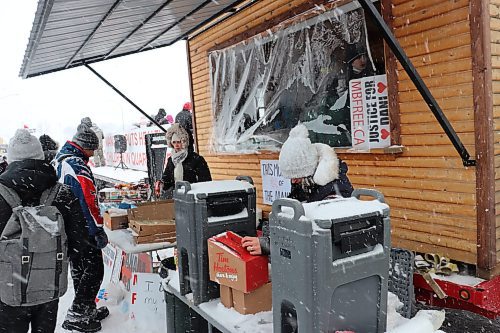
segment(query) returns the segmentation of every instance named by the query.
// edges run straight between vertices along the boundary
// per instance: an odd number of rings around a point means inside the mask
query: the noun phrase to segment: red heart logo
[[[384,92],[384,91],[387,87],[384,83],[380,82],[379,81],[377,85],[378,89],[378,93],[380,93]]]
[[[381,136],[383,140],[384,138],[384,140],[388,137],[390,136],[390,132],[385,129],[382,129],[381,132]]]

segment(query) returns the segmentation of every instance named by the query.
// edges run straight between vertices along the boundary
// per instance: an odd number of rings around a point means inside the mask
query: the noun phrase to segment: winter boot
[[[70,309],[67,314],[66,318],[62,325],[63,329],[69,330],[86,333],[92,333],[100,331],[102,327],[100,321],[96,320],[94,315],[78,313]]]
[[[101,321],[108,317],[110,313],[108,308],[106,306],[102,306],[102,307],[97,308],[95,312],[95,317],[94,317],[97,321]]]

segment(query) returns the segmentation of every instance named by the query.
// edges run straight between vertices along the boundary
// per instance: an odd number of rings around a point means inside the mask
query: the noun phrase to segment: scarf
[[[174,151],[172,154],[172,161],[174,165],[174,181],[182,181],[183,179],[183,167],[182,163],[186,158],[188,154],[188,153],[187,149],[183,149],[177,152]]]

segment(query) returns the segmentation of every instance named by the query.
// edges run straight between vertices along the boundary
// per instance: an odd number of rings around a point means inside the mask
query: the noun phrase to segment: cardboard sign
[[[388,101],[387,80],[386,75],[378,75],[349,81],[350,112],[351,114],[351,129],[352,145],[355,150],[367,150],[375,148],[383,148],[391,146]]]
[[[106,247],[102,249],[102,253],[104,266],[104,270],[105,272],[103,281],[107,281],[105,282],[111,281],[112,272],[116,264],[117,255],[119,251],[118,250],[118,249],[111,244],[108,243]],[[121,266],[121,262],[120,260],[120,264]]]
[[[278,160],[261,160],[261,174],[262,178],[263,200],[264,204],[272,205],[273,201],[279,198],[286,198],[289,194],[291,190],[291,183],[290,179],[284,178],[281,173],[279,169]]]
[[[156,332],[166,332],[166,308],[164,292],[161,282],[161,278],[158,274],[148,273],[133,273],[130,289],[130,306],[129,311],[130,319],[136,322],[136,327],[154,327]]]
[[[246,249],[241,246],[241,236],[229,231],[213,237],[208,240],[208,250],[209,264],[210,280],[243,292],[247,293],[260,287],[269,281],[268,264],[267,256],[252,256]]]
[[[130,291],[131,281],[133,274],[137,272],[142,273],[152,273],[152,261],[151,257],[149,253],[137,253],[129,254],[131,253],[126,253],[123,260],[123,264],[121,266],[121,280],[124,284],[127,290]]]

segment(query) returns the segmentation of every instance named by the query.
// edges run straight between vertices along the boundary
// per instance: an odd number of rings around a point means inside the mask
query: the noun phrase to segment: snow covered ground
[[[400,303],[396,296],[389,293],[387,327],[389,333],[445,333],[442,331],[438,330],[444,319],[444,311],[437,311],[431,310],[423,311],[419,311],[415,317],[410,320],[402,317],[396,311]],[[137,328],[134,321],[129,319],[127,314],[124,311],[124,301],[116,305],[106,304],[110,310],[110,316],[106,319],[102,321],[102,333],[132,333],[147,332],[149,333],[164,332],[156,327],[144,327],[144,324]],[[56,333],[68,333],[61,326],[74,295],[74,290],[71,283],[68,291],[60,300]],[[240,320],[243,316],[229,309],[224,308],[221,304],[217,304],[216,309],[226,321],[231,321],[231,317],[235,320]],[[241,325],[239,332],[257,333],[255,325]],[[256,314],[255,317],[259,317],[267,318],[267,322],[272,321],[272,312]],[[261,325],[263,330],[258,332],[266,333],[272,331],[271,325]]]

